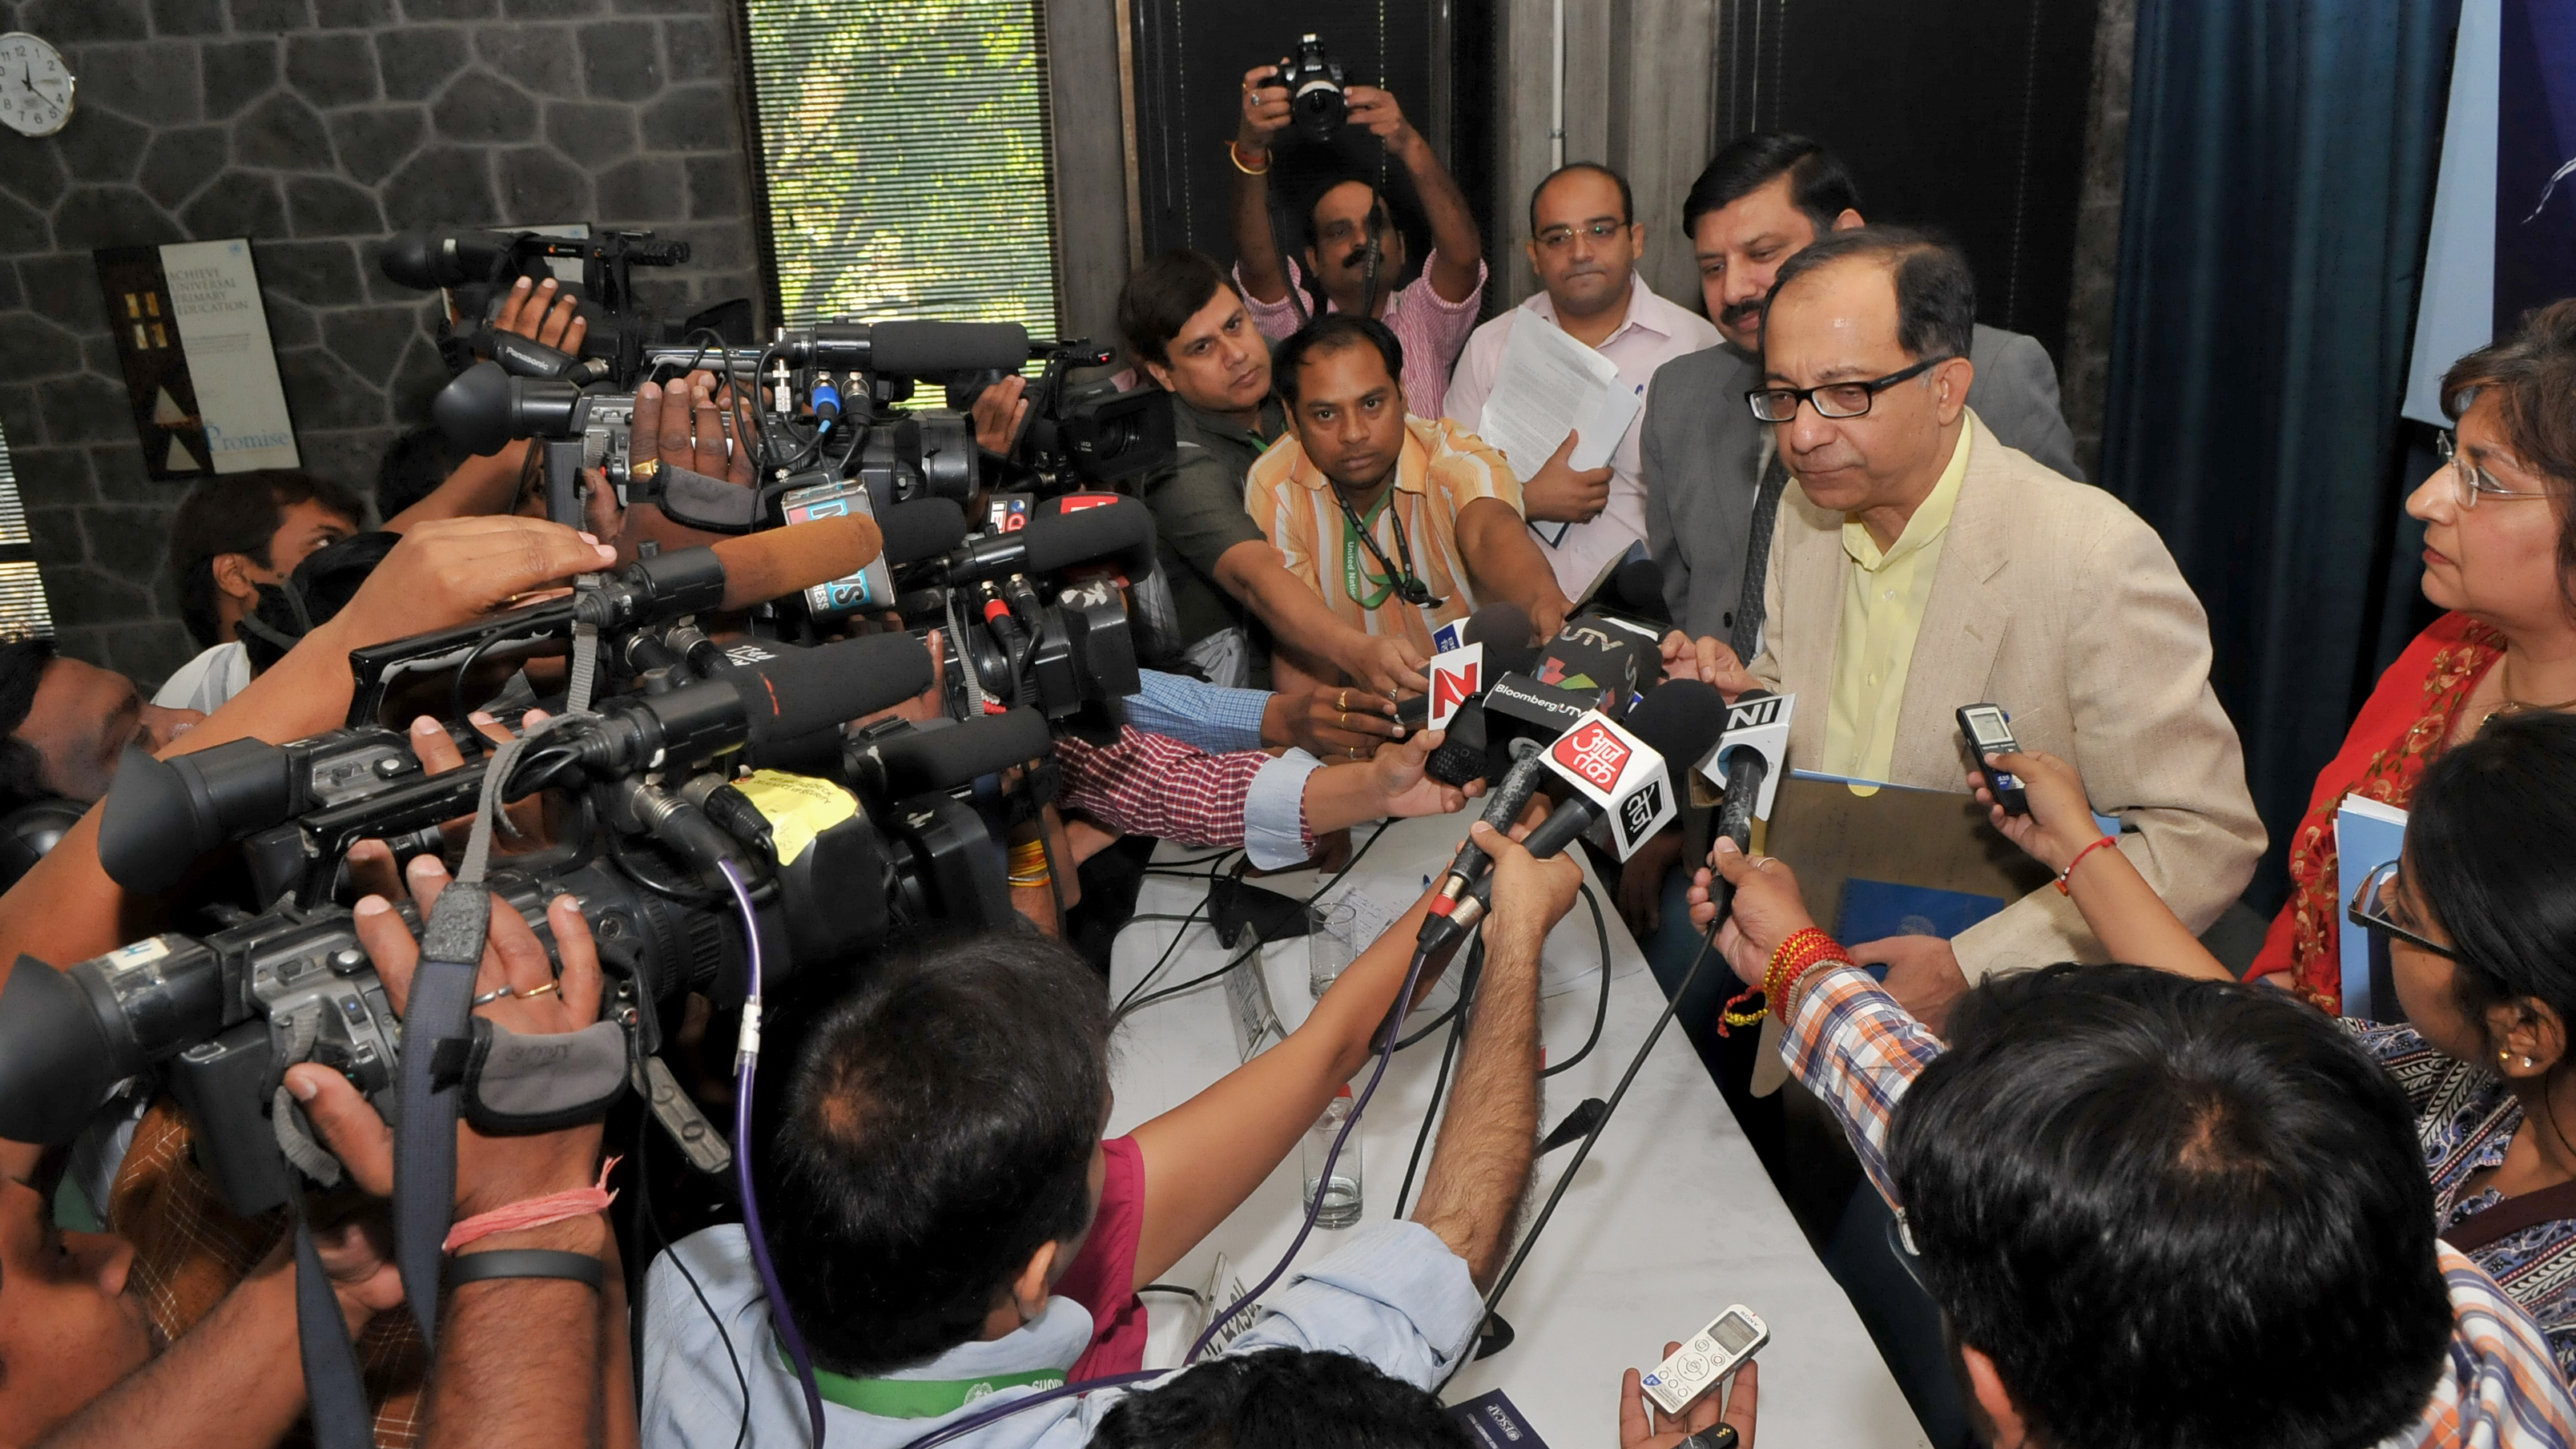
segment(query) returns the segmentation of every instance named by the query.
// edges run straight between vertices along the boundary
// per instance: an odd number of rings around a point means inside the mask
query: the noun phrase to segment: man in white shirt
[[[1655,294],[1634,268],[1645,244],[1625,179],[1606,166],[1585,162],[1566,165],[1542,181],[1532,195],[1528,256],[1545,289],[1511,311],[1484,324],[1469,338],[1444,400],[1446,415],[1471,432],[1478,430],[1513,327],[1531,318],[1557,327],[1618,366],[1618,384],[1642,396],[1655,370],[1667,361],[1717,344],[1720,334],[1707,320]],[[1568,466],[1576,436],[1522,479],[1525,513],[1568,598],[1579,600],[1601,575],[1647,536],[1638,426],[1633,420],[1604,467],[1578,472]]]

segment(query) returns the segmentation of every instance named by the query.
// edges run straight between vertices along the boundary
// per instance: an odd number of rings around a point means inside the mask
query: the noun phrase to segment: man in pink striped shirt
[[[1344,180],[1322,191],[1306,217],[1304,259],[1283,258],[1273,240],[1267,206],[1272,141],[1291,119],[1288,95],[1264,65],[1246,73],[1242,87],[1242,121],[1230,152],[1238,173],[1231,206],[1238,260],[1235,275],[1258,331],[1275,341],[1291,335],[1305,323],[1307,275],[1320,279],[1328,312],[1361,312],[1381,320],[1395,333],[1407,361],[1401,385],[1411,413],[1428,419],[1442,416],[1449,373],[1476,322],[1486,277],[1481,240],[1462,193],[1389,93],[1363,84],[1346,87],[1347,125],[1366,128],[1383,142],[1389,160],[1405,167],[1431,227],[1433,244],[1415,281],[1397,288],[1407,260],[1405,239],[1390,217],[1383,196],[1365,180]]]

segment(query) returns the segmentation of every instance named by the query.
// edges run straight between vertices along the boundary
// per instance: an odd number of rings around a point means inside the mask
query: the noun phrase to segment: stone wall
[[[687,239],[695,251],[690,267],[637,276],[646,301],[676,313],[728,297],[760,295],[729,0],[0,0],[0,30],[28,30],[58,45],[77,79],[77,109],[62,133],[37,141],[0,131],[0,413],[64,651],[154,682],[193,653],[162,566],[167,522],[185,485],[152,482],[144,471],[90,253],[94,247],[244,236],[252,239],[281,376],[305,467],[370,492],[379,456],[445,379],[431,340],[436,299],[388,283],[376,265],[381,239],[403,226],[591,221]]]

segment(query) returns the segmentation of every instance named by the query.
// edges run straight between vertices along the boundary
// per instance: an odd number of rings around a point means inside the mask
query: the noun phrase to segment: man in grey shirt
[[[842,1449],[890,1449],[1022,1399],[1033,1402],[958,1439],[962,1446],[1080,1446],[1127,1390],[1056,1394],[1102,1334],[1091,1309],[1067,1293],[1083,1282],[1094,1305],[1122,1314],[1132,1302],[1140,1220],[1132,1197],[1119,1207],[1100,1133],[1109,1116],[1108,1017],[1096,977],[1061,947],[1033,935],[998,934],[884,968],[864,989],[824,1014],[798,1050],[779,1126],[763,1150],[761,1207],[787,1305],[811,1352],[831,1443]],[[1494,911],[1485,924],[1486,963],[1448,1112],[1411,1219],[1374,1223],[1297,1272],[1225,1353],[1282,1348],[1346,1353],[1424,1391],[1445,1379],[1468,1350],[1512,1238],[1538,1131],[1537,969],[1545,934],[1572,904],[1581,873],[1565,858],[1541,862],[1479,822],[1477,841],[1495,857]],[[652,1265],[647,1290],[641,1435],[650,1449],[726,1449],[747,1425],[751,1444],[803,1443],[808,1416],[740,1226],[724,1225],[688,1237]],[[1410,921],[1381,940],[1400,959],[1410,948]]]
[[[1781,264],[1824,232],[1863,225],[1857,189],[1840,160],[1814,140],[1786,133],[1761,131],[1724,147],[1693,184],[1682,217],[1698,261],[1707,311],[1723,339],[1718,345],[1668,362],[1654,375],[1640,431],[1648,540],[1674,624],[1690,636],[1727,639],[1741,659],[1752,659],[1760,636],[1761,580],[1746,581],[1748,560],[1762,557],[1786,476],[1774,457],[1771,429],[1752,418],[1744,393],[1760,385],[1761,308]],[[1967,401],[1998,439],[2059,473],[2081,480],[2050,359],[2036,339],[1979,324],[1970,354],[1975,373]]]

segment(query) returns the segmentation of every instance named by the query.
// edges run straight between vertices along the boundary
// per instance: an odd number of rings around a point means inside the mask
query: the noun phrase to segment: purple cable
[[[826,1437],[823,1406],[807,1350],[788,1307],[766,1243],[757,1205],[750,1160],[753,1092],[759,1049],[762,973],[761,943],[748,885],[733,860],[722,860],[717,864],[732,893],[743,922],[747,944],[747,990],[736,1067],[733,1151],[749,1249],[768,1300],[774,1327],[797,1374],[808,1411],[814,1449],[822,1449]]]

